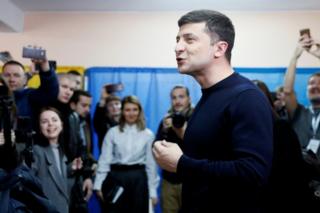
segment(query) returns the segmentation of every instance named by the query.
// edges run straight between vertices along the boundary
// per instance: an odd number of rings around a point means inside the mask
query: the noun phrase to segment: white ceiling
[[[108,12],[113,11],[165,11],[187,11],[197,9],[211,9],[223,11],[269,11],[316,10],[320,10],[320,0],[0,0],[0,32],[21,32],[23,29],[24,17],[25,13],[31,12],[68,11],[85,11],[89,12],[96,11],[104,11]]]
[[[320,10],[320,0],[9,0],[19,8],[24,11],[99,11],[172,11],[200,9],[231,10],[238,10],[268,11],[291,10]]]

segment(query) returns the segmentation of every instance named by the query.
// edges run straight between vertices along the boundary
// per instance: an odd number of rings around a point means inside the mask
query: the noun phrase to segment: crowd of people
[[[234,71],[231,65],[231,59],[235,33],[232,21],[220,12],[208,10],[196,10],[183,15],[178,22],[179,29],[175,51],[179,73],[193,76],[201,87],[202,97],[194,108],[188,88],[183,85],[175,85],[169,94],[171,106],[163,117],[155,134],[147,127],[143,108],[138,97],[131,95],[122,98],[103,87],[93,116],[89,115],[92,104],[92,95],[83,89],[82,77],[75,69],[58,75],[46,59],[32,59],[32,72],[40,75],[40,86],[35,89],[27,87],[28,77],[22,64],[17,61],[11,60],[3,64],[0,81],[0,205],[5,212],[58,212],[62,213],[89,212],[88,202],[95,192],[103,212],[132,212],[147,213],[152,211],[155,205],[160,204],[163,213],[198,212],[262,212],[289,211],[308,212],[320,210],[320,114],[320,73],[313,73],[308,81],[307,92],[311,105],[307,108],[298,102],[294,90],[297,62],[303,51],[320,59],[320,44],[307,34],[301,35],[284,77],[284,81],[273,95],[263,81],[247,79]],[[29,128],[24,129],[25,141],[18,141],[15,130],[19,130],[21,118],[27,118]],[[97,134],[100,153],[99,159],[92,156],[93,134]],[[157,190],[160,185],[160,196]]]

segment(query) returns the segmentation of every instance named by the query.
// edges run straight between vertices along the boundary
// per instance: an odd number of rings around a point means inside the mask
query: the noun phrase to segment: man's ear
[[[27,86],[28,82],[30,78],[29,79],[28,73],[24,73],[23,85],[24,87]]]
[[[224,41],[219,41],[214,45],[216,46],[216,50],[214,54],[215,58],[219,58],[225,55],[225,51],[226,52],[228,47],[228,43]]]

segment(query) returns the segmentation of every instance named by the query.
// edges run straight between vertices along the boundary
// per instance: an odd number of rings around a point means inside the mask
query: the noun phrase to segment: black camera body
[[[173,127],[178,128],[182,128],[184,124],[187,120],[185,116],[181,113],[174,113],[170,116],[172,119],[172,123]]]
[[[0,149],[0,168],[6,170],[6,171],[10,171],[15,168],[18,164],[18,159],[16,151],[15,146],[12,142],[11,134],[12,124],[12,118],[13,98],[9,95],[9,91],[7,86],[1,85],[0,88],[0,129],[3,133],[4,144],[1,144]]]

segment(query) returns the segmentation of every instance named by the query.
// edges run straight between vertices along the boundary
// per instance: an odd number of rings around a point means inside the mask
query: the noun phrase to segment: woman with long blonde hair
[[[144,115],[142,107],[138,99],[134,96],[127,96],[122,101],[122,107],[119,125],[112,128],[108,131],[103,142],[102,148],[102,152],[99,159],[97,173],[94,185],[94,189],[96,190],[99,197],[104,200],[105,208],[104,210],[110,212],[127,212],[148,213],[149,205],[149,199],[150,197],[155,205],[157,198],[156,189],[158,185],[159,179],[157,172],[157,167],[153,157],[151,149],[154,138],[153,132],[146,128]],[[112,201],[108,200],[109,189],[104,190],[107,184],[107,180],[111,178],[117,184],[123,188],[123,192],[116,201]]]

